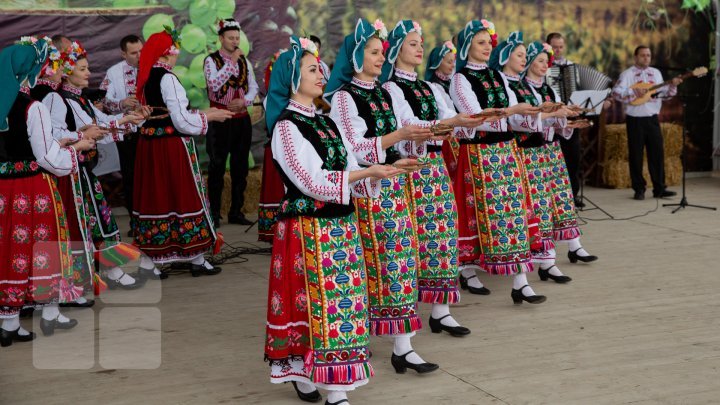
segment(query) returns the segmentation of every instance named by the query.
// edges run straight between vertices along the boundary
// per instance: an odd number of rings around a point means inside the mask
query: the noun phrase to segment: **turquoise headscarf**
[[[0,132],[8,131],[9,127],[7,117],[16,99],[22,83],[27,79],[30,87],[34,87],[41,70],[47,58],[48,50],[48,44],[43,40],[39,40],[31,45],[12,45],[3,49],[0,53],[0,86],[2,86],[2,92],[0,92]]]
[[[458,35],[458,56],[456,60],[456,72],[458,72],[466,66],[470,48],[472,44],[472,40],[477,33],[486,29],[490,35],[494,45],[497,37],[495,31],[494,23],[483,19],[482,21],[478,20],[472,20],[468,22],[464,28]]]
[[[522,74],[523,78],[525,76],[531,65],[534,61],[540,54],[544,52],[548,55],[549,59],[553,56],[545,47],[543,43],[539,41],[533,41],[527,48],[526,60],[527,60],[526,66]]]
[[[425,73],[425,80],[430,81],[446,55],[451,52],[457,52],[452,42],[448,41],[439,46],[435,47],[431,52],[429,56],[427,65]]]
[[[299,87],[301,71],[301,60],[304,52],[299,38],[295,36],[291,36],[289,49],[280,54],[272,67],[269,86],[265,104],[266,112],[266,123],[269,132],[272,132],[274,125],[279,117],[288,105],[291,94],[296,93]]]
[[[383,83],[390,79],[394,71],[394,66],[399,54],[400,50],[405,39],[410,32],[417,32],[422,38],[422,31],[418,23],[417,27],[412,20],[401,20],[396,25],[394,29],[390,33],[388,38],[389,46],[386,52],[386,59],[383,65],[379,81]]]
[[[510,34],[508,38],[493,49],[488,66],[496,70],[501,70],[503,66],[507,63],[511,54],[518,46],[523,44],[523,33],[520,31],[515,31]]]
[[[342,86],[350,82],[355,72],[359,73],[363,71],[364,52],[365,46],[368,40],[377,34],[377,29],[367,20],[360,18],[357,23],[353,34],[346,36],[342,45],[337,55],[335,63],[327,83],[324,96],[325,100],[330,102],[334,93],[341,89]]]

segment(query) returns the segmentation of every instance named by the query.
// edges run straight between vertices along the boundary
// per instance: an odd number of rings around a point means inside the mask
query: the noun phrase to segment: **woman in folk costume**
[[[272,132],[267,130],[268,139],[264,147],[264,157],[262,171],[261,190],[258,211],[258,240],[272,243],[274,235],[274,226],[277,221],[277,210],[284,194],[282,179],[272,161],[272,153],[271,148]],[[267,93],[269,88],[273,65],[280,53],[285,50],[280,50],[270,60],[265,72],[264,79]]]
[[[569,247],[568,255],[572,263],[579,261],[590,262],[597,260],[597,256],[591,255],[583,248],[580,242],[581,231],[578,226],[574,201],[563,154],[559,142],[559,136],[571,137],[573,129],[587,126],[581,121],[569,121],[565,119],[557,119],[550,127],[545,129],[542,148],[533,148],[534,152],[539,154],[537,158],[530,157],[530,163],[526,155],[526,166],[528,166],[528,176],[532,187],[548,194],[545,198],[549,206],[542,204],[538,207],[544,211],[544,215],[540,216],[540,231],[550,236],[555,243],[560,242],[568,243]],[[536,41],[527,46],[526,65],[523,73],[525,80],[533,92],[538,104],[551,102],[559,104],[560,98],[544,80],[548,67],[552,65],[553,50],[549,45]],[[542,280],[551,279],[560,283],[569,281],[569,277],[563,275],[555,264],[555,249],[551,250],[538,271]],[[541,174],[544,185],[537,184],[542,180],[537,175],[538,170]],[[532,170],[528,165],[536,165]],[[566,116],[573,116],[577,113],[571,113]],[[549,216],[549,220],[545,219],[545,215]]]
[[[141,136],[138,141],[134,183],[136,188],[144,192],[134,194],[133,207],[135,244],[150,258],[141,258],[140,267],[156,275],[161,274],[153,265],[178,261],[190,261],[192,277],[217,274],[222,270],[205,261],[204,254],[215,247],[218,251],[222,242],[215,230],[210,214],[193,136],[206,134],[209,121],[223,121],[233,116],[231,111],[210,108],[204,112],[189,111],[186,93],[172,70],[177,61],[179,50],[179,41],[176,32],[167,30],[153,34],[144,45],[139,64],[138,79],[136,95],[143,106],[150,106],[152,114],[140,129]]]
[[[92,147],[94,142],[86,139],[72,146],[63,146],[52,137],[50,115],[44,104],[31,100],[28,88],[20,85],[34,86],[41,70],[47,59],[47,42],[33,38],[29,43],[12,45],[0,51],[0,81],[3,91],[0,97],[0,264],[0,318],[2,322],[0,330],[0,346],[5,347],[15,342],[32,341],[36,335],[20,327],[19,310],[25,305],[45,304],[40,325],[44,332],[73,328],[78,322],[60,315],[57,305],[58,301],[73,300],[71,256],[68,244],[68,230],[63,207],[53,176],[65,176],[78,170],[77,152]]]
[[[455,61],[457,52],[456,48],[451,41],[446,41],[441,45],[434,48],[430,53],[425,72],[425,81],[439,85],[443,90],[443,96],[447,105],[454,109],[455,108],[449,93],[450,81],[455,69]],[[457,162],[460,144],[457,138],[450,137],[442,143],[442,155],[445,162],[450,179],[454,182],[457,166]]]
[[[458,58],[456,64],[456,72],[451,81],[450,94],[458,110],[469,114],[492,113],[503,118],[478,126],[474,138],[461,141],[455,190],[459,212],[459,246],[461,266],[461,283],[472,293],[488,293],[477,278],[475,271],[481,268],[491,274],[513,276],[513,288],[511,294],[514,303],[520,304],[524,301],[538,303],[545,301],[545,297],[534,293],[527,281],[526,273],[532,271],[528,217],[528,200],[523,182],[523,167],[512,131],[533,132],[542,130],[538,109],[526,103],[519,103],[502,74],[487,66],[496,38],[493,24],[485,20],[469,22],[458,36]]]
[[[449,304],[459,303],[457,248],[457,211],[454,194],[441,152],[442,141],[429,141],[427,145],[427,166],[410,174],[411,199],[419,245],[418,288],[420,302],[432,304],[432,312],[429,322],[432,332],[439,333],[444,330],[455,336],[469,335],[470,330],[459,325],[450,314]],[[399,21],[389,36],[389,45],[380,81],[391,96],[393,107],[403,122],[415,121],[427,127],[439,124],[453,127],[456,134],[464,138],[471,137],[476,126],[482,124],[482,119],[471,118],[466,114],[458,114],[441,86],[417,79],[416,68],[423,63],[422,31],[419,24],[410,20]]]
[[[361,169],[341,134],[341,130],[332,119],[316,113],[313,100],[322,94],[322,78],[316,45],[308,39],[292,36],[290,49],[280,55],[274,65],[267,100],[267,126],[273,133],[271,140],[272,156],[285,185],[285,194],[280,205],[271,261],[265,356],[271,366],[271,381],[275,383],[292,381],[300,399],[313,402],[321,399],[316,386],[329,391],[327,403],[335,404],[348,403],[346,392],[367,383],[373,372],[369,362],[369,333],[367,284],[365,266],[356,217],[351,197],[376,197],[379,193],[379,179],[404,173],[402,169],[379,165]]]
[[[90,256],[94,254],[105,274],[103,278],[110,288],[136,289],[144,283],[123,272],[120,267],[128,262],[139,258],[140,252],[131,245],[121,242],[119,230],[109,205],[103,193],[101,184],[92,171],[98,161],[98,151],[94,148],[79,156],[80,164],[78,176],[70,176],[59,179],[59,188],[67,211],[75,210],[69,215],[74,224],[71,230],[74,252],[85,252],[76,255],[74,262],[78,274],[77,287],[87,292],[92,282],[89,276],[94,270],[93,260]],[[56,139],[75,141],[85,136],[79,128],[94,125],[106,127],[111,133],[101,133],[95,138],[98,143],[109,143],[122,140],[123,131],[132,131],[143,119],[142,113],[134,113],[126,115],[106,115],[81,95],[83,89],[88,87],[90,74],[87,54],[80,44],[73,42],[71,47],[63,54],[62,62],[63,76],[62,85],[57,93],[50,93],[43,101],[49,105],[53,121],[53,134]],[[76,221],[79,228],[74,227]]]
[[[409,192],[409,177],[405,174],[393,178],[383,180],[379,198],[360,198],[355,201],[368,276],[368,287],[371,335],[388,335],[394,338],[394,347],[391,362],[398,373],[404,373],[409,367],[421,373],[437,370],[438,365],[426,362],[412,350],[411,338],[422,325],[416,312],[418,295],[417,288],[418,242],[411,214],[411,196]],[[433,135],[429,129],[401,122],[394,109],[390,94],[374,82],[381,72],[384,59],[382,41],[387,38],[387,30],[379,19],[373,24],[360,18],[353,34],[346,36],[327,84],[325,97],[331,101],[330,117],[335,120],[359,162],[367,165],[386,163],[412,171],[418,169],[417,160],[402,157],[425,156],[425,142]]]

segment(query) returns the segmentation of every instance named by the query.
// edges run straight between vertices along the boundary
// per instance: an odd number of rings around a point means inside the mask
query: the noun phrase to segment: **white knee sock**
[[[401,356],[413,350],[411,342],[411,337],[415,333],[409,334],[394,335],[394,346],[393,351],[395,355]],[[415,364],[420,364],[425,362],[417,353],[414,352],[409,354],[404,358],[409,362]]]
[[[5,319],[3,320],[1,328],[6,331],[13,332],[17,330],[19,335],[26,336],[31,333],[21,327],[19,319],[19,314],[11,318]]]
[[[446,326],[455,327],[459,325],[452,316],[445,316],[450,314],[450,306],[447,304],[432,304],[432,311],[431,315],[433,319],[438,319],[442,318],[441,323]]]
[[[548,261],[544,261],[544,262],[540,264],[539,268],[543,270],[548,270],[550,275],[558,276],[562,276],[563,274],[560,270],[555,264],[555,260],[552,260]]]
[[[210,270],[214,268],[204,257],[203,255],[199,255],[193,259],[191,263],[195,265],[201,265],[205,267],[206,269]]]
[[[140,264],[139,267],[143,269],[148,270],[152,269],[154,274],[158,275],[162,274],[160,270],[156,267],[154,263],[148,256],[142,255],[140,260]]]
[[[477,276],[476,269],[479,269],[479,266],[475,265],[460,265],[460,272],[464,278],[468,279],[468,286],[476,288],[481,288],[484,286]]]
[[[575,251],[582,248],[582,246],[580,242],[580,237],[578,237],[567,241],[568,245],[568,247],[570,251]]]
[[[327,394],[327,402],[330,403],[336,403],[343,400],[347,400],[347,395],[346,391],[328,391]],[[341,404],[344,405],[349,405],[349,402],[345,402]]]
[[[75,301],[75,303],[79,304],[83,304],[87,303],[87,299],[85,297],[79,296]]]
[[[42,312],[42,318],[46,320],[53,320],[57,318],[58,318],[59,314],[60,314],[58,304],[48,304],[43,307]]]
[[[314,384],[310,383],[295,381],[296,385],[299,391],[303,393],[308,394],[313,392],[317,389]]]
[[[134,284],[136,280],[131,276],[124,272],[121,268],[117,267],[113,267],[113,268],[106,270],[106,275],[110,280],[119,281],[123,285],[130,285]]]
[[[526,273],[519,273],[514,276],[513,281],[513,289],[520,290],[523,286],[528,285],[528,287],[522,289],[522,294],[525,296],[532,296],[536,294],[529,285],[527,279]]]

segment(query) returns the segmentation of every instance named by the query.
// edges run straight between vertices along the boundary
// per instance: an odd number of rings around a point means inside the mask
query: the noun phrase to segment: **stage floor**
[[[574,280],[566,285],[540,281],[535,273],[528,276],[537,293],[548,295],[546,304],[514,306],[510,298],[511,279],[480,275],[492,292],[490,296],[463,295],[453,312],[456,319],[473,331],[467,338],[457,338],[423,329],[413,341],[415,349],[428,361],[440,363],[441,369],[428,375],[395,374],[390,364],[391,340],[378,338],[371,343],[375,376],[368,385],[349,394],[353,404],[493,404],[703,404],[718,403],[720,396],[720,276],[720,212],[688,208],[672,215],[669,208],[658,207],[657,211],[634,219],[614,221],[589,221],[582,227],[584,247],[601,258],[593,264],[569,264],[566,245],[558,248],[558,266]],[[269,255],[248,255],[244,264],[234,258],[219,276],[194,278],[187,274],[175,275],[162,282],[149,281],[145,288],[130,292],[112,291],[91,310],[65,310],[66,314],[81,321],[77,330],[56,332],[55,337],[39,337],[34,344],[18,343],[0,350],[0,404],[301,404],[290,385],[270,385],[267,366],[263,361],[263,348]],[[655,209],[657,202],[648,191],[646,201],[634,201],[630,190],[586,189],[586,196],[619,219],[634,216]],[[688,181],[689,203],[720,206],[720,178],[694,178]],[[245,227],[224,224],[220,230],[230,244],[255,243],[256,228],[244,233]],[[24,319],[23,325],[39,333],[39,312],[33,323]],[[602,212],[582,211],[581,217],[603,219]],[[420,305],[423,322],[427,322],[430,306]],[[121,229],[127,231],[127,216],[120,216]],[[677,197],[660,203],[680,202]]]

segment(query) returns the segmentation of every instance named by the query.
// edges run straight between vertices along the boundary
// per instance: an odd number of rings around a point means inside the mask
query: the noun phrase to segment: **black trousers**
[[[577,198],[579,193],[581,181],[580,175],[581,165],[581,143],[579,130],[575,129],[570,139],[566,139],[560,136],[560,144],[565,160],[573,194]]]
[[[125,201],[125,205],[132,219],[133,201],[133,195],[134,173],[137,145],[139,134],[135,133],[128,136],[126,135],[125,139],[121,142],[117,142],[116,145],[118,150],[121,169],[123,190]]]
[[[240,215],[244,202],[244,193],[247,185],[248,161],[252,135],[252,128],[250,116],[230,119],[223,122],[213,122],[207,137],[207,150],[209,158],[208,177],[208,184],[211,213],[215,217],[220,217],[221,200],[224,184],[224,178],[228,153],[230,156],[230,171],[232,184],[231,189],[231,205],[228,217],[235,217]]]
[[[653,185],[653,192],[657,194],[665,190],[664,155],[664,145],[658,117],[659,116],[655,115],[650,117],[635,117],[627,116],[626,119],[629,159],[629,167],[632,185],[632,188],[636,191],[644,192],[646,188],[646,182],[643,176],[643,158],[644,150],[647,149],[647,154],[648,168]]]

